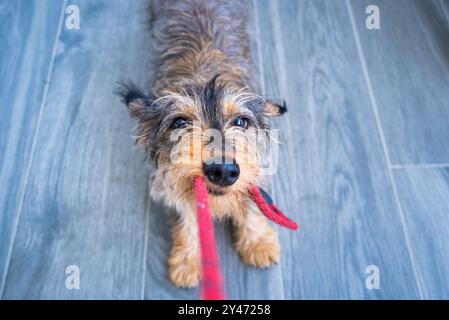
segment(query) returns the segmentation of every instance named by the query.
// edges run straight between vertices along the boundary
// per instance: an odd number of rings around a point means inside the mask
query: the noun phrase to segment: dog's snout
[[[234,163],[234,161],[227,162],[225,161],[222,163],[213,162],[211,163],[205,163],[203,166],[203,170],[205,174],[209,181],[217,185],[224,187],[229,186],[233,184],[238,180],[240,172],[239,165]]]

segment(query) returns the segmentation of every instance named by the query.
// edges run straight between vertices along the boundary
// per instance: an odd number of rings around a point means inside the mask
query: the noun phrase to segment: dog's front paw
[[[199,259],[190,257],[189,258],[185,257],[185,254],[177,252],[173,252],[170,258],[169,263],[169,277],[173,284],[181,288],[192,288],[197,286],[199,282],[201,270],[200,267]]]
[[[266,268],[279,261],[280,255],[280,246],[277,234],[273,232],[273,233],[256,239],[252,239],[248,238],[243,241],[238,241],[236,244],[236,248],[240,255],[242,259],[246,264],[256,267],[262,268]]]

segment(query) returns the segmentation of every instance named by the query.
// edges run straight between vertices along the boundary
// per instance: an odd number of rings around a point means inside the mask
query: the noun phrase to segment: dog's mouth
[[[216,196],[222,196],[224,195],[229,191],[225,188],[214,185],[207,185],[207,190],[209,194]]]

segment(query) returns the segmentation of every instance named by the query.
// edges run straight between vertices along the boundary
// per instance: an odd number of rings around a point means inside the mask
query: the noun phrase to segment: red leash
[[[202,280],[201,295],[203,299],[210,300],[220,300],[224,299],[223,278],[221,274],[214,233],[214,228],[213,221],[209,206],[208,194],[204,177],[197,176],[194,180],[194,188],[196,200],[197,218],[198,218],[200,246],[202,261]],[[249,191],[251,197],[263,214],[272,221],[280,225],[293,230],[298,230],[298,225],[293,221],[287,217],[276,207],[267,193],[256,186],[252,186]]]
[[[269,195],[264,191],[256,186],[253,186],[250,190],[250,195],[252,199],[256,204],[261,211],[267,218],[281,226],[297,231],[298,227],[297,223],[288,218],[285,214],[276,207],[273,202]]]
[[[223,283],[216,247],[213,222],[209,207],[208,194],[204,178],[198,176],[194,180],[194,187],[196,199],[197,217],[198,218],[200,246],[202,261],[202,291],[201,295],[204,300],[223,300],[224,298]]]

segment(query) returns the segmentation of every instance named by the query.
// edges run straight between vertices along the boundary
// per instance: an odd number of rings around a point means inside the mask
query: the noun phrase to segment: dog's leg
[[[277,233],[269,226],[265,218],[254,204],[250,203],[247,212],[244,214],[234,215],[235,229],[235,247],[242,259],[245,263],[256,267],[265,268],[279,261],[280,253],[280,246]]]
[[[183,209],[185,210],[175,218],[172,233],[173,246],[169,260],[169,277],[174,284],[179,287],[189,288],[197,286],[199,282],[201,270],[198,232],[198,228],[195,213],[189,209]]]

